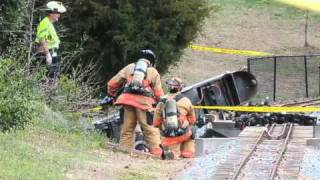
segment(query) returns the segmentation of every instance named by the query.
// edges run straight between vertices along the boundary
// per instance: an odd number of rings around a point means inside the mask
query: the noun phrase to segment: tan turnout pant
[[[133,147],[135,134],[135,131],[137,123],[139,123],[141,127],[142,132],[146,141],[150,145],[151,153],[156,154],[160,153],[161,150],[159,145],[161,144],[160,135],[160,133],[158,129],[152,126],[147,124],[147,112],[143,110],[130,106],[124,106],[124,125],[123,123],[120,139],[120,148],[124,149],[128,151],[131,151]],[[153,151],[158,151],[154,153],[153,152]]]
[[[188,140],[183,142],[179,144],[168,146],[166,147],[173,152],[174,156],[175,160],[176,159],[180,157],[189,158],[194,157],[195,147],[195,140],[191,139]]]

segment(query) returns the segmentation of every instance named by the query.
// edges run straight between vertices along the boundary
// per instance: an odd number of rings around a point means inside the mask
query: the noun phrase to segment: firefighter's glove
[[[99,105],[103,106],[106,105],[112,105],[114,101],[114,98],[109,96],[107,96],[103,98],[99,103]]]

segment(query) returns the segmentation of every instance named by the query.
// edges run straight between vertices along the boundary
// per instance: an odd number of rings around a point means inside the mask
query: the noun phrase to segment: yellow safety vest
[[[45,17],[39,24],[37,28],[36,38],[35,42],[38,43],[40,43],[41,40],[45,40],[47,43],[47,45],[48,49],[59,48],[60,40],[52,23],[49,19],[48,17]]]

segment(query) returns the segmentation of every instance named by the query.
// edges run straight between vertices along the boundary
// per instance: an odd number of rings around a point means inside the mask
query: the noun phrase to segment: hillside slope
[[[233,0],[211,0],[212,4],[218,7],[218,11],[212,13],[211,17],[207,19],[203,31],[193,43],[193,44],[205,46],[231,49],[259,51],[266,52],[277,55],[288,55],[320,52],[320,14],[309,13],[309,21],[308,40],[310,47],[304,48],[305,10],[298,9],[289,7],[285,5],[281,4],[272,3],[272,1],[255,0],[245,0],[241,1]],[[217,54],[212,52],[196,51],[189,48],[186,49],[181,61],[176,66],[172,66],[164,78],[171,76],[180,76],[188,83],[192,83],[229,71],[238,70],[247,64],[246,60],[246,56],[223,54]]]

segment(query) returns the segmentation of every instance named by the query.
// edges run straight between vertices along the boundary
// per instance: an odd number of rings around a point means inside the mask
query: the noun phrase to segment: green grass
[[[278,2],[274,0],[209,0],[210,3],[219,7],[220,12],[216,13],[216,16],[221,17],[225,17],[220,19],[223,20],[232,20],[232,19],[236,20],[236,14],[246,13],[246,11],[253,10],[255,10],[261,14],[268,16],[269,16],[274,19],[286,20],[291,19],[300,19],[304,17],[306,11],[305,10],[294,7],[281,3]],[[310,18],[315,17],[319,18],[320,17],[320,13],[313,12],[309,12]]]
[[[121,175],[120,174],[119,180],[152,180],[157,179],[157,178],[147,174],[137,171],[133,172],[134,171],[128,171],[126,172]]]
[[[295,74],[300,73],[299,75],[304,76],[304,62],[302,58],[279,58],[278,57],[276,67],[277,65],[277,75],[282,76],[286,76]],[[254,72],[264,72],[273,75],[274,71],[274,60],[269,58],[265,59],[261,59],[253,61],[250,62],[250,69]],[[311,72],[309,73],[315,73],[314,70],[310,68]]]
[[[23,130],[16,130],[15,132],[5,133],[0,133],[0,179],[15,179],[34,180],[65,179],[65,172],[72,166],[74,162],[80,162],[91,161],[100,162],[99,158],[91,153],[94,150],[101,149],[104,143],[105,138],[94,133],[87,133],[83,130],[80,129],[76,130],[72,129],[73,125],[66,126],[70,120],[65,119],[65,124],[61,123],[63,119],[58,120],[55,116],[50,116],[46,115],[45,120],[39,120],[34,124],[27,127]],[[73,124],[77,124],[74,121]]]

